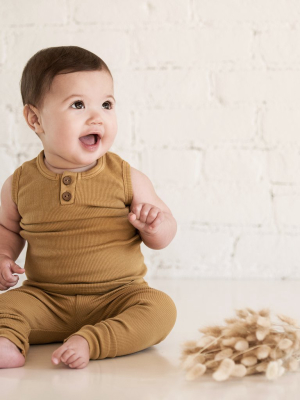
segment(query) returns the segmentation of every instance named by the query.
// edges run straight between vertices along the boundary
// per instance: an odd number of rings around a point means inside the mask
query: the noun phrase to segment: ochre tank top
[[[36,158],[25,162],[13,172],[12,197],[21,216],[20,225],[21,229],[20,234],[28,243],[24,268],[27,280],[23,281],[23,286],[34,286],[50,292],[65,294],[102,294],[133,283],[142,283],[147,270],[140,247],[142,241],[138,231],[128,220],[129,209],[133,196],[129,164],[115,153],[108,152],[98,159],[95,167],[83,172],[75,172],[65,171],[61,174],[54,173],[47,168],[44,162],[44,149]]]

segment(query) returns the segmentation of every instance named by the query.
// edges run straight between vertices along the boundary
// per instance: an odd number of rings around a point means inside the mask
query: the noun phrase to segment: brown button
[[[66,176],[63,178],[63,182],[65,185],[69,185],[72,181],[71,177],[70,176]]]
[[[66,193],[65,191],[62,195],[62,197],[65,201],[69,201],[70,200],[72,196],[71,193],[66,191]]]

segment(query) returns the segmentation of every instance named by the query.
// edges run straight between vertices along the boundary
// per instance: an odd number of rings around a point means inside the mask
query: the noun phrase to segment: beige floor
[[[147,278],[149,285],[170,294],[177,306],[178,314],[175,326],[167,338],[159,344],[137,353],[112,359],[92,360],[85,369],[73,370],[63,364],[53,366],[50,360],[51,354],[59,345],[58,343],[45,345],[31,345],[26,364],[22,368],[0,369],[0,399],[7,400],[15,399],[28,400],[92,399],[111,400],[117,399],[144,400],[208,399],[212,397],[224,400],[299,399],[300,387],[300,372],[289,372],[275,381],[268,381],[264,375],[249,376],[245,378],[231,378],[230,381],[217,382],[207,375],[191,382],[185,379],[185,372],[180,367],[181,343],[187,340],[199,339],[201,335],[198,328],[212,324],[224,324],[224,318],[235,317],[234,309],[248,307],[258,310],[265,307],[269,307],[273,316],[272,320],[277,321],[276,313],[283,313],[300,321],[300,309],[299,305],[300,281],[262,280],[244,280],[240,281],[228,280],[178,279],[170,280]]]

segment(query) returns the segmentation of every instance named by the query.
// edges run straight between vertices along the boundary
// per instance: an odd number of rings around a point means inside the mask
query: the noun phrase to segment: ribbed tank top
[[[89,170],[82,172],[65,171],[61,174],[54,173],[47,168],[44,162],[44,149],[36,158],[25,162],[13,172],[12,198],[17,206],[20,216],[20,234],[28,243],[24,268],[27,279],[21,284],[25,286],[34,286],[50,292],[65,294],[102,294],[130,284],[143,282],[147,269],[140,247],[142,240],[137,229],[128,220],[129,209],[133,196],[129,164],[115,153],[108,152],[98,159],[96,165]]]

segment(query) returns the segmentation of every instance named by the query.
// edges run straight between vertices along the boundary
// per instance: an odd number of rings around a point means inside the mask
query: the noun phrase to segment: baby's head
[[[112,145],[117,133],[117,122],[115,110],[115,102],[113,90],[113,78],[105,62],[96,55],[85,49],[75,46],[62,46],[42,49],[30,58],[23,71],[20,84],[22,99],[24,107],[23,114],[28,125],[38,136],[42,141],[47,165],[59,170],[85,168],[89,169],[96,164],[96,160],[106,153]],[[94,137],[90,136],[85,139],[81,138],[94,132],[98,134],[97,141],[93,146]]]

